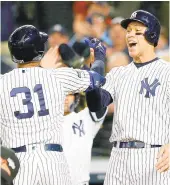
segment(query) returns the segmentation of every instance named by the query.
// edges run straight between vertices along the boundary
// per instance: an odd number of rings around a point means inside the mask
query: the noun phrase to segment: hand
[[[88,38],[90,39],[86,39],[85,42],[90,48],[93,48],[94,52],[95,60],[103,60],[101,61],[105,62],[106,54],[106,48],[102,43],[101,41],[96,38]]]
[[[170,143],[168,144],[167,144],[161,147],[161,148],[157,156],[158,162],[157,160],[156,169],[159,170],[157,171],[161,173],[166,171],[170,169]]]
[[[51,48],[49,49],[41,60],[40,65],[41,67],[49,69],[55,68],[53,69],[58,68],[60,57],[58,50],[58,46],[57,46],[53,48]]]

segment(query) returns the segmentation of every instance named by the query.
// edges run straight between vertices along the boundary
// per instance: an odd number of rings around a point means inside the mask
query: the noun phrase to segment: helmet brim
[[[136,21],[141,23],[145,25],[146,26],[145,22],[142,21],[134,18],[130,18],[122,20],[120,24],[121,24],[121,26],[125,29],[127,29],[128,25],[132,22]]]
[[[47,42],[48,38],[48,35],[44,32],[39,32],[41,39],[41,43],[43,43]]]

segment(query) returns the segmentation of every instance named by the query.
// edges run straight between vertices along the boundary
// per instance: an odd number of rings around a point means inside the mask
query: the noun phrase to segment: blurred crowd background
[[[103,41],[107,48],[106,72],[109,72],[114,66],[126,65],[132,61],[128,54],[125,41],[125,30],[120,25],[121,20],[130,16],[132,12],[138,9],[146,10],[154,14],[160,20],[162,28],[159,42],[156,48],[156,52],[159,57],[164,59],[170,62],[169,43],[169,1],[91,1],[42,1],[26,1],[5,1],[1,3],[1,75],[11,70],[16,67],[11,61],[8,49],[7,42],[9,36],[15,28],[25,24],[30,24],[36,26],[42,31],[47,32],[49,36],[48,46],[60,45],[62,43],[66,43],[71,46],[77,41],[83,42],[86,37],[95,37]],[[94,141],[92,153],[93,156],[105,157],[108,158],[111,151],[112,145],[109,141],[110,133],[111,135],[112,122],[114,111],[113,104],[109,108],[109,112],[102,127],[96,137]],[[82,109],[85,105],[84,97],[82,94],[79,109]],[[101,167],[97,167],[98,170]],[[102,179],[102,175],[99,179]]]

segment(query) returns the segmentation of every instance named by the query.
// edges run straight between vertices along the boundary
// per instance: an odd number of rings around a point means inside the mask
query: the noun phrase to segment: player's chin
[[[135,58],[138,56],[138,52],[136,51],[129,51],[129,53],[130,57]]]

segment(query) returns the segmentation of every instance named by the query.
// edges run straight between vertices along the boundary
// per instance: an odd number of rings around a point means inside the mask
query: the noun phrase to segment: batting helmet
[[[144,24],[147,28],[147,29],[144,34],[146,40],[151,43],[156,47],[157,46],[161,28],[159,20],[152,14],[146,11],[142,10],[138,10],[134,12],[133,12],[130,18],[122,20],[121,22],[121,26],[126,29],[129,26],[127,25],[133,21],[136,21]]]
[[[10,36],[8,41],[8,45],[9,49],[12,59],[15,63],[26,63],[30,61],[37,61],[41,60],[45,50],[45,42],[47,41],[48,37],[47,33],[39,32],[37,28],[31,25],[25,25],[16,29]]]

